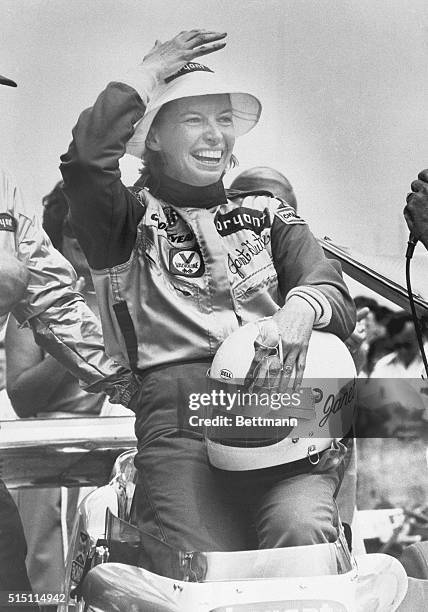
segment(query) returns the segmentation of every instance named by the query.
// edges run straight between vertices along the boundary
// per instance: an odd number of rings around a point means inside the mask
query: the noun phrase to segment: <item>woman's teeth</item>
[[[222,150],[203,150],[193,154],[193,156],[199,161],[210,163],[218,163],[222,156]]]

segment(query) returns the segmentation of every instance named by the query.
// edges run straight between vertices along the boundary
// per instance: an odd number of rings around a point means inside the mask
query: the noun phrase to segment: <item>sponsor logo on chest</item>
[[[257,235],[261,234],[263,230],[270,227],[270,218],[267,210],[261,211],[245,207],[240,207],[224,214],[217,213],[214,220],[215,222],[216,228],[220,236],[224,237],[245,229],[254,231]]]
[[[193,232],[189,225],[182,219],[172,207],[163,207],[164,219],[157,213],[155,212],[151,214],[151,220],[157,224],[157,228],[162,232],[165,232],[168,240],[171,244],[178,244],[182,246],[195,246],[195,237]]]
[[[169,271],[173,274],[180,276],[193,277],[200,277],[204,271],[204,266],[200,251],[194,250],[172,248],[169,254]]]

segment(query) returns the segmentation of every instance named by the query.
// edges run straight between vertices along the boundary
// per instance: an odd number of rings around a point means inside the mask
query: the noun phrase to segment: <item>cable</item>
[[[414,237],[410,234],[406,256],[406,283],[409,300],[413,321],[421,355],[422,357],[427,379],[428,379],[428,364],[425,352],[421,330],[415,307],[411,285],[410,270],[410,263],[416,243]]]

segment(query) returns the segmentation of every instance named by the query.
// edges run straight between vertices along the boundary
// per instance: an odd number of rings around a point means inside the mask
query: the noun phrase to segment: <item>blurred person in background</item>
[[[377,362],[372,372],[372,378],[411,378],[420,379],[423,365],[413,321],[412,316],[405,311],[392,314],[386,325],[386,331],[388,339],[390,343],[391,351]],[[425,349],[427,351],[426,340],[426,334],[424,331]]]
[[[375,299],[364,296],[356,296],[354,300],[357,311],[357,313],[364,309],[369,309],[364,319],[364,325],[366,338],[366,342],[369,344],[375,339],[386,336],[386,325],[392,313],[392,311],[386,307],[380,306]]]
[[[88,393],[80,387],[77,379],[53,357],[45,352],[35,341],[31,328],[18,326],[12,315],[7,326],[6,339],[7,391],[17,415],[22,418],[34,416],[70,416],[74,414],[99,414],[105,398],[104,394]],[[43,221],[43,228],[56,248],[64,255],[74,268],[78,276],[75,287],[86,299],[86,289],[91,292],[92,288],[89,270],[84,256],[67,223],[68,208],[59,183],[44,200]]]
[[[297,211],[297,201],[291,184],[285,176],[278,171],[270,167],[261,166],[251,168],[240,173],[233,181],[230,186],[231,190],[254,192],[260,190],[270,192],[273,196],[283,200]]]
[[[76,274],[72,266],[53,246],[47,235],[41,227],[35,211],[24,201],[22,194],[10,174],[1,169],[0,182],[2,210],[0,220],[0,246],[5,252],[1,264],[5,264],[7,256],[16,268],[22,262],[29,280],[23,291],[23,297],[11,306],[11,312],[20,325],[29,326],[39,345],[59,361],[82,382],[88,390],[95,393],[103,391],[110,395],[114,403],[128,404],[137,387],[135,377],[130,371],[114,362],[105,355],[101,329],[98,319],[90,309],[78,289]],[[5,279],[0,306],[8,310],[9,296],[9,283]],[[20,277],[17,271],[15,277],[11,275],[11,283],[19,281]]]
[[[352,343],[352,336],[347,343],[356,363],[359,376],[363,378],[367,377],[371,372],[377,360],[388,352],[389,342],[387,338],[386,325],[393,312],[386,307],[380,306],[375,299],[364,296],[356,296],[354,300],[357,311],[357,325],[353,336],[359,339],[359,344]]]
[[[379,360],[391,353],[392,349],[391,341],[387,334],[385,335],[374,339],[369,345],[365,358],[365,363],[359,374],[360,378],[371,377],[374,369]]]
[[[104,394],[87,393],[79,385],[79,381],[53,357],[45,352],[36,343],[30,328],[19,328],[14,318],[10,316],[6,334],[7,390],[14,409],[19,417],[58,418],[67,418],[79,416],[99,415],[106,399]],[[88,493],[90,489],[68,488],[52,488],[23,490],[14,494],[21,516],[28,545],[27,567],[32,586],[39,592],[55,592],[63,581],[65,559],[68,539],[77,505],[78,498]],[[75,289],[82,293],[97,315],[95,296],[87,261],[72,232],[67,218],[68,206],[59,182],[52,191],[43,201],[43,227],[55,247],[62,253],[75,269],[78,278]]]
[[[428,391],[427,382],[421,378],[423,365],[412,317],[409,313],[402,311],[391,315],[386,327],[387,333],[383,350],[389,349],[386,355],[380,358],[374,366],[370,376],[366,381],[361,381],[358,395],[360,404],[359,421],[360,433],[371,437],[394,436],[405,438],[425,435],[422,428],[425,428],[428,415]],[[425,340],[425,351],[428,346]],[[423,332],[424,340],[427,335]]]

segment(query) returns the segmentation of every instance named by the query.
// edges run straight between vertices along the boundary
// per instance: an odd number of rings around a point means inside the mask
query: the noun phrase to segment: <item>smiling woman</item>
[[[337,538],[334,494],[342,478],[336,464],[316,473],[306,455],[298,466],[281,454],[267,477],[249,469],[239,494],[230,490],[228,469],[214,471],[208,460],[202,428],[185,425],[189,396],[206,391],[206,372],[223,340],[247,323],[258,321],[255,340],[262,351],[281,344],[285,372],[296,371],[295,385],[301,384],[312,328],[322,328],[344,339],[354,328],[354,308],[338,268],[326,259],[306,224],[291,207],[266,192],[227,193],[221,180],[231,161],[236,137],[246,134],[257,124],[262,106],[255,96],[229,84],[194,59],[225,47],[225,34],[193,29],[152,48],[136,71],[123,82],[110,83],[91,108],[80,114],[68,152],[62,156],[61,168],[71,211],[71,222],[93,273],[107,350],[118,362],[135,370],[142,385],[133,400],[139,451],[134,462],[140,472],[136,503],[137,520],[143,529],[184,550],[238,550],[248,545],[247,536],[254,518],[261,549],[333,541]],[[121,181],[119,161],[125,150],[143,160],[147,167],[137,183],[128,189]],[[263,387],[263,368],[252,367],[250,378]],[[243,521],[242,503],[251,507],[252,517]],[[330,453],[330,449],[313,444],[311,453]]]

